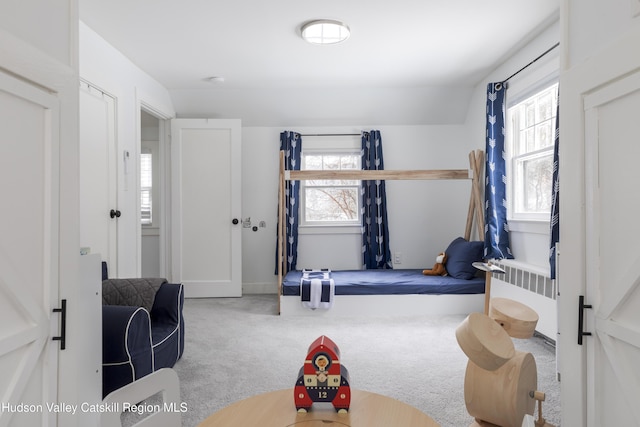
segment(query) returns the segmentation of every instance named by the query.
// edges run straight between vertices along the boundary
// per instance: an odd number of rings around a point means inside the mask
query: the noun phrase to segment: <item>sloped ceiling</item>
[[[516,49],[557,18],[560,0],[397,0],[393,2],[380,0],[326,0],[315,2],[296,0],[263,1],[259,0],[216,1],[212,0],[79,0],[81,20],[169,90],[179,117],[242,118],[244,126],[326,125],[373,124],[448,124],[464,122],[473,87]],[[323,18],[341,20],[351,27],[351,37],[341,45],[311,46],[300,38],[300,28],[306,21]],[[210,83],[206,79],[213,76],[224,77],[224,83]]]

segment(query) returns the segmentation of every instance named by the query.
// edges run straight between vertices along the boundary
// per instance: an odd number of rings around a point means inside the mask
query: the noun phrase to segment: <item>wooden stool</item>
[[[499,368],[515,356],[515,349],[512,340],[503,328],[496,322],[485,314],[479,313],[472,313],[456,328],[456,336],[458,343],[465,354],[478,366],[489,371],[493,371]]]
[[[516,355],[499,368],[493,371],[488,371],[469,361],[466,368],[464,388],[465,403],[469,414],[476,419],[477,425],[484,426],[520,427],[526,414],[532,415],[535,408],[535,400],[529,394],[537,388],[537,369],[535,361],[531,353],[516,351]]]
[[[529,307],[516,301],[510,299],[494,297],[490,302],[489,316],[501,325],[508,334],[510,336],[514,338],[521,338],[523,339],[532,337],[539,318],[537,313]]]

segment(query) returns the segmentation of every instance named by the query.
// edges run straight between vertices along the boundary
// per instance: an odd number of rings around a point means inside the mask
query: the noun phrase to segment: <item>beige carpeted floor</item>
[[[264,392],[293,387],[311,341],[321,335],[328,335],[341,349],[341,363],[348,368],[352,387],[393,397],[418,408],[429,415],[444,427],[466,427],[473,421],[465,409],[463,387],[467,358],[460,349],[455,338],[455,330],[465,316],[359,317],[329,319],[322,317],[281,317],[277,315],[277,299],[275,295],[250,295],[237,299],[188,299],[185,303],[186,342],[184,356],[175,366],[181,381],[181,396],[188,409],[183,415],[183,426],[194,427],[209,415],[236,401]],[[538,388],[548,394],[542,411],[548,421],[558,426],[560,422],[559,387],[555,372],[555,349],[539,337],[526,340],[514,340],[517,349],[531,352],[535,357],[538,369]]]

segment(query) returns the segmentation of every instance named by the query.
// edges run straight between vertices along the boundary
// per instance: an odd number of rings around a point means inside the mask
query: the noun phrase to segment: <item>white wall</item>
[[[78,13],[76,0],[61,0],[39,1],[36,6],[33,1],[11,0],[3,0],[2,5],[2,13],[0,13],[0,28],[8,32],[44,53],[51,58],[74,69],[77,67],[77,21]]]
[[[284,126],[292,123],[301,126],[347,126],[360,123],[372,123],[401,125],[424,124],[454,124],[463,122],[466,111],[466,103],[473,88],[466,86],[444,87],[436,86],[414,87],[405,87],[398,85],[394,87],[323,87],[319,88],[283,87],[254,88],[250,90],[240,90],[220,87],[197,89],[174,89],[170,91],[176,109],[182,117],[229,118],[241,118],[246,126]],[[290,105],[295,105],[295,111],[291,110]],[[221,117],[220,111],[226,112]]]
[[[502,64],[494,70],[476,86],[469,108],[466,123],[469,142],[483,148],[485,147],[485,131],[486,87],[489,82],[502,81],[514,73],[544,52],[560,40],[560,21],[555,21],[532,40],[524,45]],[[548,275],[550,269],[548,260],[550,236],[548,221],[516,221],[509,219],[510,243],[515,261],[502,261],[506,264],[539,274]],[[555,299],[549,298],[496,279],[492,291],[492,296],[499,296],[513,299],[531,307],[537,312],[540,318],[537,330],[552,339],[556,339],[557,325],[557,303]],[[550,78],[559,78],[561,48],[556,48],[533,65],[509,81],[509,88],[507,92],[507,100],[521,96],[533,87]]]
[[[147,74],[141,70],[92,30],[81,22],[80,27],[80,77],[115,97],[117,104],[117,158],[121,159],[125,149],[131,153],[139,153],[140,131],[140,106],[142,102],[164,116],[171,117],[175,115],[170,97],[166,89]],[[118,166],[118,209],[124,214],[118,221],[118,273],[120,277],[136,277],[140,275],[140,249],[137,190],[138,159],[135,155],[130,164],[134,166],[125,176],[121,162]]]
[[[559,21],[552,24],[533,40],[524,46],[477,85],[470,103],[466,124],[471,142],[481,147],[485,147],[485,129],[486,87],[489,82],[502,81],[518,70],[559,41],[560,35]],[[548,221],[540,222],[530,222],[509,220],[510,230],[510,241],[514,257],[522,263],[549,270],[548,257],[549,235],[549,226]],[[517,97],[532,86],[552,76],[559,77],[559,63],[560,49],[555,49],[533,65],[509,81],[509,88],[507,92],[507,100],[512,97]]]
[[[469,167],[468,152],[480,147],[469,142],[465,127],[460,125],[434,126],[367,126],[313,128],[290,126],[281,128],[265,127],[243,127],[243,179],[243,218],[251,217],[253,225],[265,220],[268,227],[254,232],[249,229],[243,229],[243,270],[244,292],[276,292],[275,262],[279,133],[285,130],[293,130],[302,133],[358,133],[362,130],[380,129],[382,135],[386,169],[465,169]],[[390,221],[390,240],[392,252],[401,252],[403,260],[399,268],[431,268],[438,253],[444,250],[453,239],[464,234],[471,186],[470,181],[387,181],[388,214]],[[301,232],[298,267],[360,268],[360,234],[308,235]]]
[[[602,0],[598,1],[564,0],[566,21],[563,28],[565,33],[563,43],[565,55],[566,69],[585,61],[599,51],[606,48],[613,41],[633,27],[638,25],[638,17],[640,13],[640,0]]]

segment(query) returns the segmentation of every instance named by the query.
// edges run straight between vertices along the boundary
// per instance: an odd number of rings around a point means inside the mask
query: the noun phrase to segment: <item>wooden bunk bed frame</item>
[[[488,304],[490,280],[486,282],[485,294],[455,295],[409,295],[417,298],[407,299],[408,295],[341,295],[337,297],[342,301],[350,300],[355,304],[348,304],[346,309],[338,310],[334,307],[327,311],[318,310],[314,311],[302,309],[300,299],[296,298],[298,308],[292,310],[287,304],[287,313],[283,313],[283,281],[287,271],[285,248],[285,189],[286,181],[307,180],[335,180],[339,179],[350,180],[471,180],[471,187],[469,205],[464,235],[465,240],[470,240],[475,217],[479,241],[484,239],[484,218],[481,183],[485,160],[484,150],[475,150],[469,153],[470,169],[416,170],[363,170],[317,171],[286,170],[284,150],[280,152],[280,163],[278,201],[278,246],[277,244],[279,314],[312,314],[322,313],[357,314],[380,313],[391,299],[399,301],[404,314],[416,314],[428,312],[436,314],[468,314],[479,306]],[[366,298],[367,304],[358,304],[363,298]],[[360,306],[356,311],[351,311],[355,306]],[[453,311],[448,308],[455,304]]]

